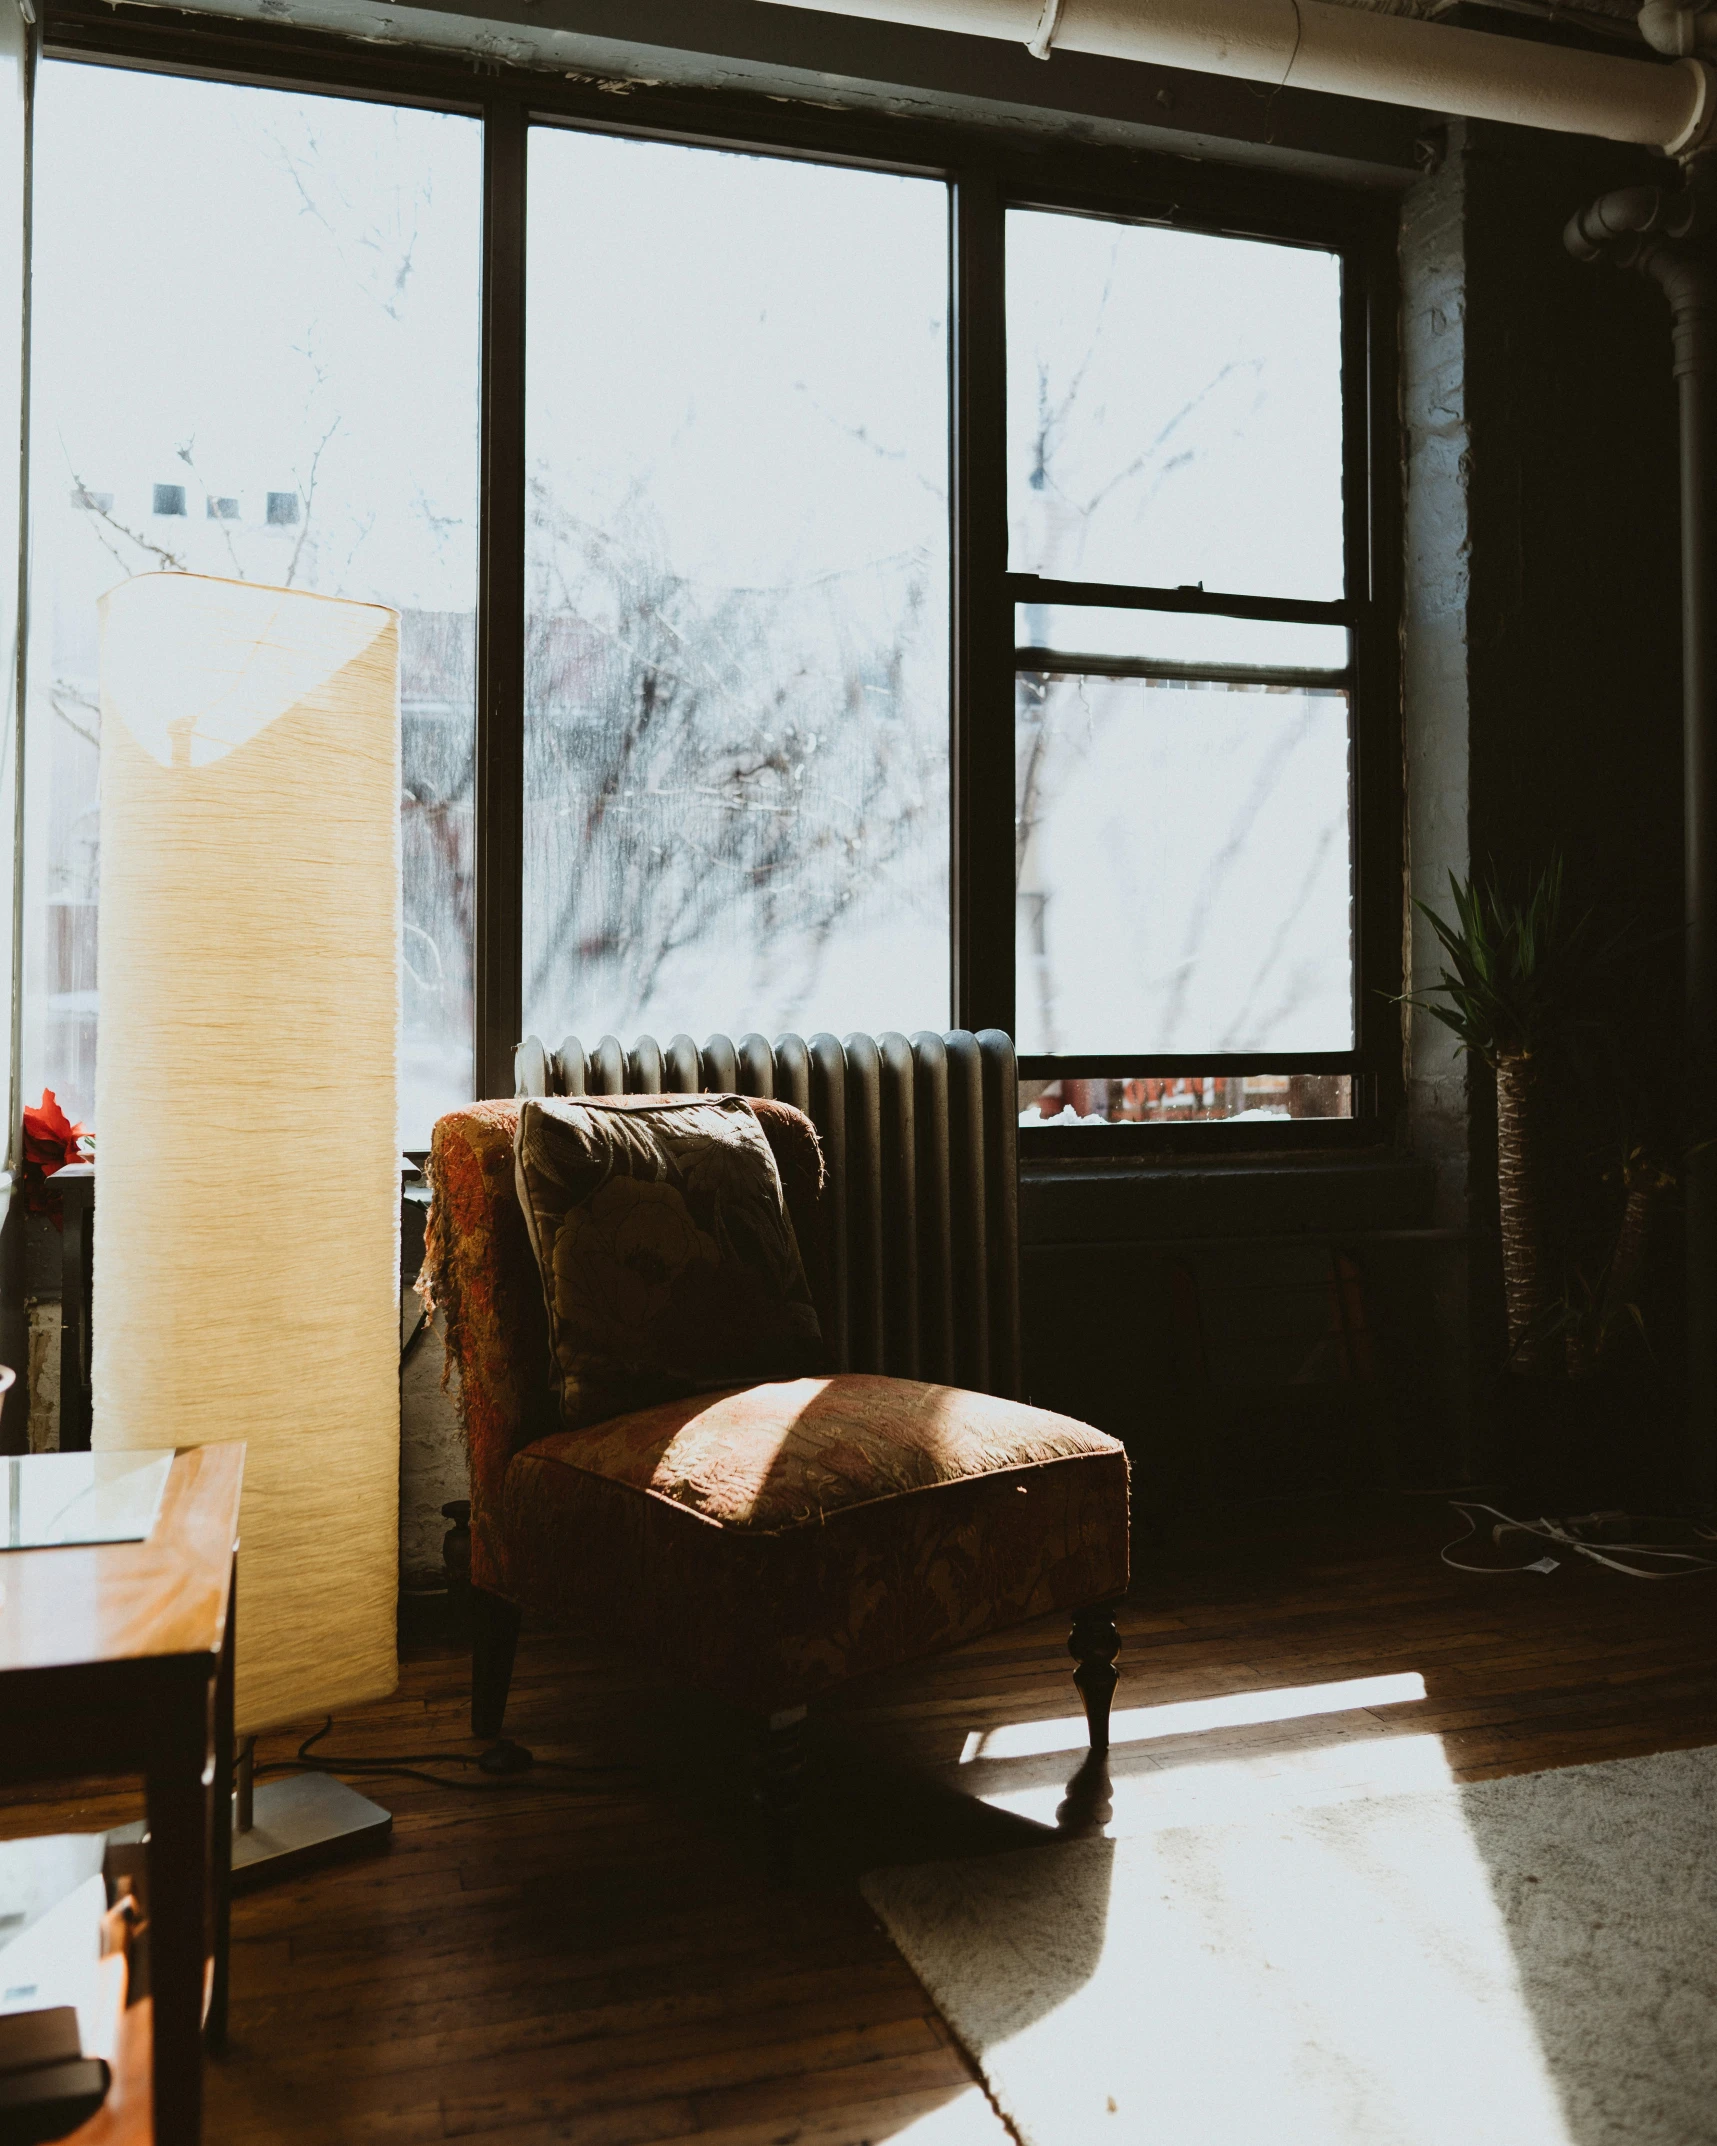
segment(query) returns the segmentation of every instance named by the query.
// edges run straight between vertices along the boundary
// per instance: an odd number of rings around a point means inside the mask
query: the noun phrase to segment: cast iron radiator
[[[628,1051],[611,1035],[588,1050],[574,1037],[552,1052],[532,1036],[515,1053],[516,1091],[522,1096],[723,1092],[778,1099],[805,1111],[818,1128],[825,1156],[837,1332],[830,1337],[836,1368],[937,1381],[1018,1399],[1021,1386],[1017,1179],[1017,1082],[1013,1042],[1003,1031],[799,1037],[712,1036],[701,1049],[683,1034],[663,1046],[644,1036]]]

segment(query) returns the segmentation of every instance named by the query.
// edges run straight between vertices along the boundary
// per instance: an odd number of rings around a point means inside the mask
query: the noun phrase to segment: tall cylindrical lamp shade
[[[190,575],[157,573],[127,581],[102,600],[100,971],[93,1343],[94,1445],[109,1448],[184,1446],[237,1437],[248,1443],[239,1568],[237,1727],[249,1732],[380,1696],[396,1684],[398,1372],[396,1077],[399,921],[398,616],[385,608]]]

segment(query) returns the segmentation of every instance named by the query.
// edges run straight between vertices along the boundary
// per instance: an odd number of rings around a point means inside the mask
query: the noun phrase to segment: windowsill
[[[1080,1163],[1094,1160],[1119,1161],[1132,1166],[1177,1166],[1186,1161],[1221,1161],[1364,1153],[1379,1147],[1380,1137],[1373,1123],[1348,1118],[1248,1118],[1068,1125],[1020,1125],[1021,1159]]]
[[[1225,1155],[1206,1147],[1176,1156],[1159,1147],[1148,1153],[1038,1156],[1022,1141],[1020,1180],[1021,1243],[1026,1247],[1089,1243],[1298,1236],[1357,1236],[1431,1229],[1436,1175],[1432,1166],[1390,1147],[1318,1151],[1249,1149]]]

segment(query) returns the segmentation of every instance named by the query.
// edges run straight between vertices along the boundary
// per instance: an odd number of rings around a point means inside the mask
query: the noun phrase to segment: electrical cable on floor
[[[526,1748],[505,1738],[480,1755],[444,1752],[351,1756],[323,1754],[312,1756],[312,1748],[330,1733],[334,1721],[328,1715],[321,1729],[304,1739],[295,1758],[266,1761],[254,1767],[257,1776],[291,1770],[315,1771],[330,1774],[405,1778],[466,1792],[482,1793],[520,1783],[526,1773],[553,1772],[608,1776],[639,1773],[638,1766],[627,1764],[585,1764],[537,1758]],[[479,1782],[420,1770],[426,1765],[476,1767],[486,1776]],[[574,1794],[604,1794],[606,1783],[557,1781],[540,1784]]]
[[[1456,1498],[1449,1503],[1468,1520],[1466,1530],[1440,1550],[1441,1561],[1455,1569],[1486,1574],[1553,1571],[1560,1561],[1543,1555],[1523,1565],[1495,1566],[1476,1564],[1450,1556],[1450,1552],[1476,1537],[1482,1525],[1479,1515],[1491,1515],[1490,1539],[1499,1546],[1507,1535],[1520,1534],[1573,1553],[1630,1578],[1658,1580],[1717,1572],[1717,1529],[1675,1519],[1614,1512],[1590,1513],[1560,1521],[1546,1517],[1530,1521],[1518,1520],[1483,1502]],[[1659,1542],[1599,1538],[1603,1547],[1578,1532],[1602,1528],[1635,1531],[1644,1527],[1682,1530],[1710,1549],[1694,1550]],[[1646,1566],[1621,1561],[1623,1557],[1660,1561]]]

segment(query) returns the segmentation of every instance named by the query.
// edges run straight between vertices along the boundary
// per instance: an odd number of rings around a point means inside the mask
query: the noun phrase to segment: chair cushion
[[[1115,1450],[1115,1442],[1081,1422],[986,1394],[889,1377],[853,1374],[768,1384],[629,1414],[581,1433],[576,1443],[554,1436],[533,1447],[609,1480],[671,1499],[721,1526],[763,1532],[820,1524],[843,1509],[1004,1470]]]
[[[991,1396],[866,1374],[803,1379],[669,1402],[587,1430],[554,1432],[514,1455],[501,1493],[506,1593],[537,1610],[605,1623],[675,1672],[764,1711],[802,1702],[821,1689],[1059,1608],[1070,1610],[1125,1592],[1128,1576],[1128,1472],[1124,1448],[1082,1422]]]
[[[757,1118],[743,1097],[719,1096],[531,1099],[521,1109],[516,1143],[517,1191],[543,1280],[563,1421],[570,1427],[593,1424],[662,1399],[821,1368],[827,1358],[774,1157]]]

